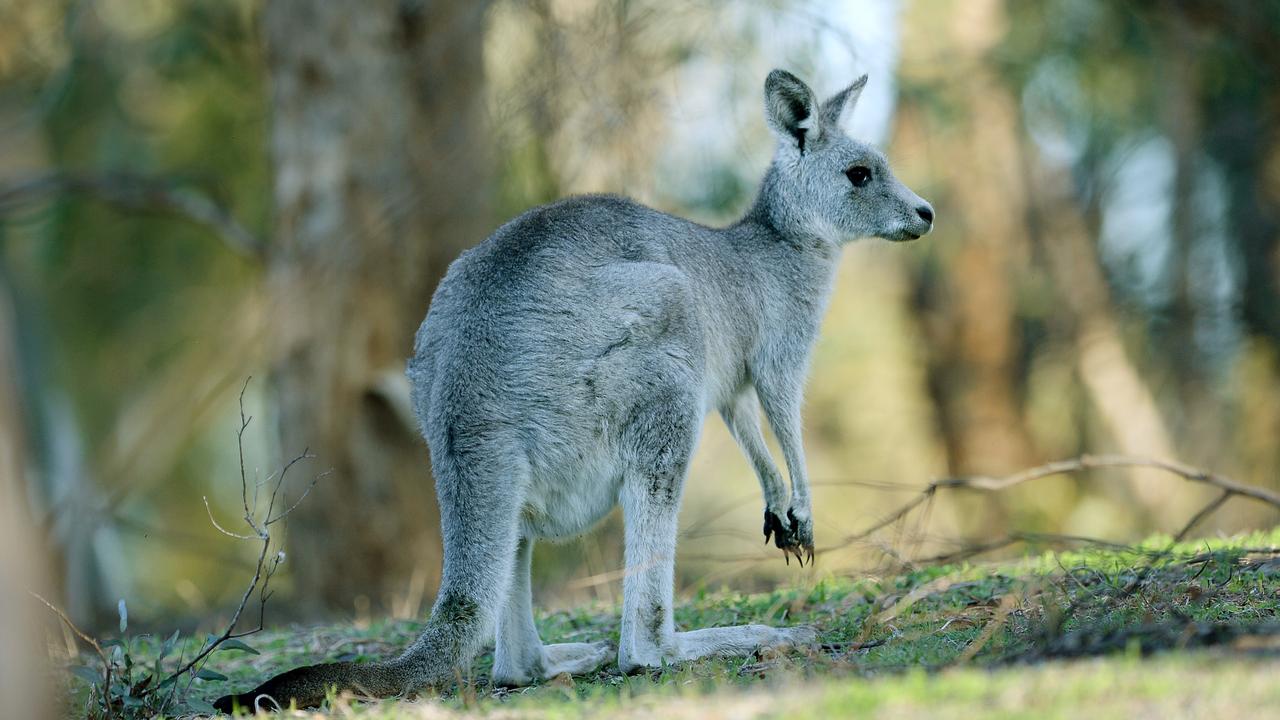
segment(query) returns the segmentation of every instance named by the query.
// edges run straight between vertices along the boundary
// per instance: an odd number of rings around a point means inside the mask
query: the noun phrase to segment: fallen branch
[[[928,507],[941,490],[967,489],[988,492],[998,492],[1043,478],[1098,469],[1121,468],[1153,468],[1194,483],[1212,486],[1222,492],[1194,514],[1174,537],[1175,542],[1184,540],[1195,527],[1233,497],[1247,498],[1280,509],[1280,493],[1264,488],[1239,482],[1228,477],[1181,463],[1142,457],[1118,455],[1085,455],[1077,458],[1047,463],[1001,477],[984,476],[950,477],[932,481],[911,498],[889,514],[859,532],[846,536],[836,543],[817,549],[814,555],[823,555],[861,543],[875,545],[905,567],[954,562],[1021,543],[1073,543],[1124,548],[1128,546],[1094,538],[1014,531],[1000,538],[966,546],[953,551],[923,558],[899,557],[893,549],[870,540],[876,533],[903,520],[922,506]],[[758,553],[733,555],[697,553],[680,555],[684,559],[729,563],[751,563],[764,559]],[[685,529],[683,536],[698,537],[707,535],[704,521]],[[921,517],[927,525],[928,512]]]
[[[860,532],[847,536],[838,544],[818,550],[819,554],[843,548],[867,538],[877,531],[898,522],[934,496],[940,489],[968,489],[989,492],[998,492],[1029,482],[1049,477],[1097,469],[1146,467],[1161,470],[1191,482],[1212,486],[1222,491],[1219,496],[1195,513],[1176,536],[1175,540],[1182,540],[1199,523],[1233,497],[1245,497],[1280,509],[1280,494],[1267,489],[1238,482],[1230,478],[1181,463],[1134,456],[1113,455],[1085,456],[1048,463],[1002,477],[978,476],[944,478],[931,482],[917,495],[889,515]],[[1036,537],[1028,533],[1013,533],[1006,538],[990,544],[983,552]]]

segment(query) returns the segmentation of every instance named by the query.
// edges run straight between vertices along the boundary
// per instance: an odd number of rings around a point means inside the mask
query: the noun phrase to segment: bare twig
[[[244,410],[244,396],[252,376],[248,376],[245,380],[238,397],[240,420],[240,425],[237,431],[237,444],[244,515],[244,519],[257,534],[261,534],[254,522],[248,498],[247,483],[247,478],[245,470],[243,442],[243,436],[251,421],[251,416],[246,416]],[[256,506],[256,485],[254,504]]]
[[[268,519],[265,524],[269,526],[289,515],[294,511],[309,494],[319,481],[332,473],[332,470],[327,470],[315,476],[312,480],[299,496],[296,501],[280,514]],[[314,455],[302,456],[305,457],[314,458]]]
[[[31,595],[42,603],[49,609],[56,614],[63,623],[77,636],[87,644],[94,648],[97,654],[105,660],[105,653],[99,643],[94,638],[78,628],[62,609],[53,604],[41,595],[33,591],[28,591]]]
[[[67,193],[89,194],[110,203],[136,210],[159,210],[183,216],[216,232],[226,245],[237,253],[257,258],[262,256],[266,244],[235,219],[232,214],[205,195],[167,180],[124,173],[89,175],[52,171],[16,182],[0,186],[0,215],[12,214],[17,209],[48,195]]]
[[[261,522],[261,532],[265,534],[268,527],[282,519],[289,511],[277,515],[273,515],[277,497],[285,481],[288,471],[298,462],[316,457],[309,453],[309,448],[304,448],[303,452],[289,461],[281,470],[274,485],[268,502],[268,506]],[[305,490],[303,495],[308,494],[315,483],[314,479],[310,486]]]
[[[209,520],[214,527],[223,534],[236,539],[245,540],[257,539],[257,535],[245,535],[232,532],[224,528],[214,517],[208,501],[207,496],[202,496]]]
[[[238,539],[257,540],[261,543],[253,577],[244,591],[236,608],[221,634],[206,642],[199,652],[168,676],[175,680],[191,672],[187,687],[211,654],[227,641],[244,637],[260,632],[265,627],[265,607],[272,594],[269,583],[285,558],[284,551],[270,552],[274,541],[269,528],[293,512],[325,473],[316,477],[293,504],[277,514],[275,506],[290,469],[298,462],[315,457],[307,450],[288,461],[279,472],[268,477],[269,482],[274,478],[266,510],[259,515],[257,497],[258,482],[250,483],[245,469],[243,439],[252,419],[244,410],[244,396],[249,382],[247,379],[239,394],[240,424],[236,433],[239,458],[242,506],[244,510],[244,521],[252,531],[253,535],[241,535],[227,530],[215,519],[206,499],[205,503],[211,523],[222,533]],[[245,610],[256,592],[258,599],[258,619],[255,627],[239,631],[235,630]]]
[[[1199,510],[1184,526],[1173,538],[1177,541],[1182,541],[1200,522],[1219,508],[1235,494],[1230,490],[1225,490],[1214,500]]]
[[[100,690],[102,697],[102,705],[109,719],[112,715],[110,696],[110,691],[112,671],[112,664],[109,660],[105,651],[97,640],[80,629],[62,609],[58,607],[36,592],[28,590],[30,594],[55,613],[68,629],[88,645],[93,648],[103,666],[103,680]]]

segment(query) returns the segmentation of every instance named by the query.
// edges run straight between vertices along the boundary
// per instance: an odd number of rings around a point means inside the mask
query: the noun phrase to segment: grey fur
[[[677,515],[689,462],[707,412],[719,411],[755,468],[765,499],[766,529],[785,552],[812,554],[812,513],[801,438],[801,401],[809,358],[827,302],[842,244],[857,237],[915,238],[931,230],[932,208],[893,177],[882,154],[840,131],[865,81],[865,76],[820,107],[809,87],[789,73],[775,69],[766,82],[766,114],[779,145],[755,203],[741,221],[724,229],[709,228],[612,196],[575,197],[529,211],[453,262],[418,333],[408,371],[416,414],[429,444],[440,504],[445,553],[442,590],[424,635],[402,657],[355,672],[343,685],[383,695],[447,681],[496,629],[495,682],[522,684],[562,672],[588,672],[606,659],[605,643],[543,646],[533,625],[528,576],[532,547],[538,538],[566,538],[583,533],[620,502],[624,512],[626,569],[619,664],[624,671],[712,655],[740,655],[767,646],[812,642],[809,628],[779,629],[756,625],[675,632],[671,610]],[[761,406],[779,441],[792,480],[789,494],[764,442],[758,415]],[[870,169],[870,182],[856,188],[845,172],[856,165]],[[296,698],[290,687],[269,683],[260,689]]]

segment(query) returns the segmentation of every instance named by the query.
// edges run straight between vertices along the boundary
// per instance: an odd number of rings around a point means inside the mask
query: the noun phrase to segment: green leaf
[[[195,675],[195,677],[202,680],[224,681],[228,680],[227,676],[212,670],[202,668]]]
[[[115,647],[125,647],[125,643],[120,639],[116,639],[108,639],[100,642],[100,646],[105,649]]]
[[[256,650],[245,643],[237,639],[229,639],[219,646],[219,651],[226,650],[241,650],[256,655],[261,654]]]
[[[74,666],[69,669],[75,676],[80,678],[93,685],[100,685],[103,681],[102,675],[91,668],[84,666]]]
[[[188,699],[186,702],[187,707],[197,713],[204,715],[218,715],[217,709],[211,704],[206,701],[198,699]]]
[[[162,660],[168,656],[173,651],[180,636],[180,630],[175,630],[171,636],[164,641],[158,659]]]

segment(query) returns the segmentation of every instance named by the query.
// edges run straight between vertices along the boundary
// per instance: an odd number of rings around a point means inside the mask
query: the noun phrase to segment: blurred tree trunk
[[[1071,330],[1076,350],[1076,369],[1086,393],[1116,451],[1126,454],[1162,458],[1177,457],[1171,436],[1155,396],[1125,346],[1123,332],[1096,247],[1097,221],[1090,222],[1090,211],[1074,193],[1070,178],[1063,169],[1043,166],[1025,134],[1017,140],[1024,185],[1035,200],[1028,205],[1028,232],[1041,253],[1058,298],[1062,299],[1056,314]],[[1184,507],[1202,502],[1196,493],[1169,493],[1168,478],[1157,471],[1138,467],[1127,472],[1134,481],[1133,491],[1117,486],[1106,491],[1132,507],[1141,523],[1152,522],[1163,529],[1176,529]]]
[[[5,712],[12,717],[51,718],[50,693],[47,684],[47,640],[42,635],[46,617],[26,591],[48,592],[40,572],[50,562],[36,538],[29,513],[32,506],[27,495],[27,436],[15,343],[16,331],[9,291],[4,277],[0,273],[0,579],[0,680],[0,698],[4,699]]]
[[[1221,165],[1227,182],[1231,230],[1238,242],[1242,274],[1241,313],[1247,332],[1267,339],[1273,346],[1280,347],[1280,176],[1275,169],[1280,146],[1280,46],[1275,42],[1277,17],[1267,3],[1232,3],[1223,8],[1211,3],[1192,9],[1188,21],[1200,27],[1214,27],[1241,45],[1241,56],[1252,60],[1232,65],[1232,80],[1207,87],[1202,97],[1204,117],[1213,119],[1204,129],[1206,153]]]
[[[433,287],[459,250],[483,238],[488,221],[489,174],[484,141],[482,49],[487,2],[271,0],[263,19],[272,89],[271,151],[275,166],[276,233],[268,258],[277,343],[272,382],[277,393],[282,450],[287,456],[308,447],[318,457],[316,469],[332,469],[290,519],[290,559],[301,613],[388,607],[391,598],[405,593],[411,572],[437,577],[440,561],[437,512],[426,450],[411,416],[403,367]]]
[[[957,140],[938,148],[956,195],[953,204],[961,215],[945,221],[964,224],[966,241],[952,250],[952,270],[945,279],[945,298],[930,310],[947,318],[931,324],[930,386],[938,407],[947,448],[949,471],[955,474],[1003,474],[1038,460],[1023,421],[1019,383],[1024,374],[1018,365],[1025,351],[1016,323],[1014,280],[1028,258],[1019,218],[1026,201],[1016,158],[1017,106],[991,71],[976,69],[954,86],[959,116],[967,119],[953,131]],[[943,40],[956,55],[978,68],[999,38],[1005,20],[1000,0],[979,0],[952,8],[951,33]],[[996,512],[999,506],[988,501],[986,512]],[[983,183],[972,182],[973,177],[984,177]],[[995,520],[985,516],[979,523]]]

